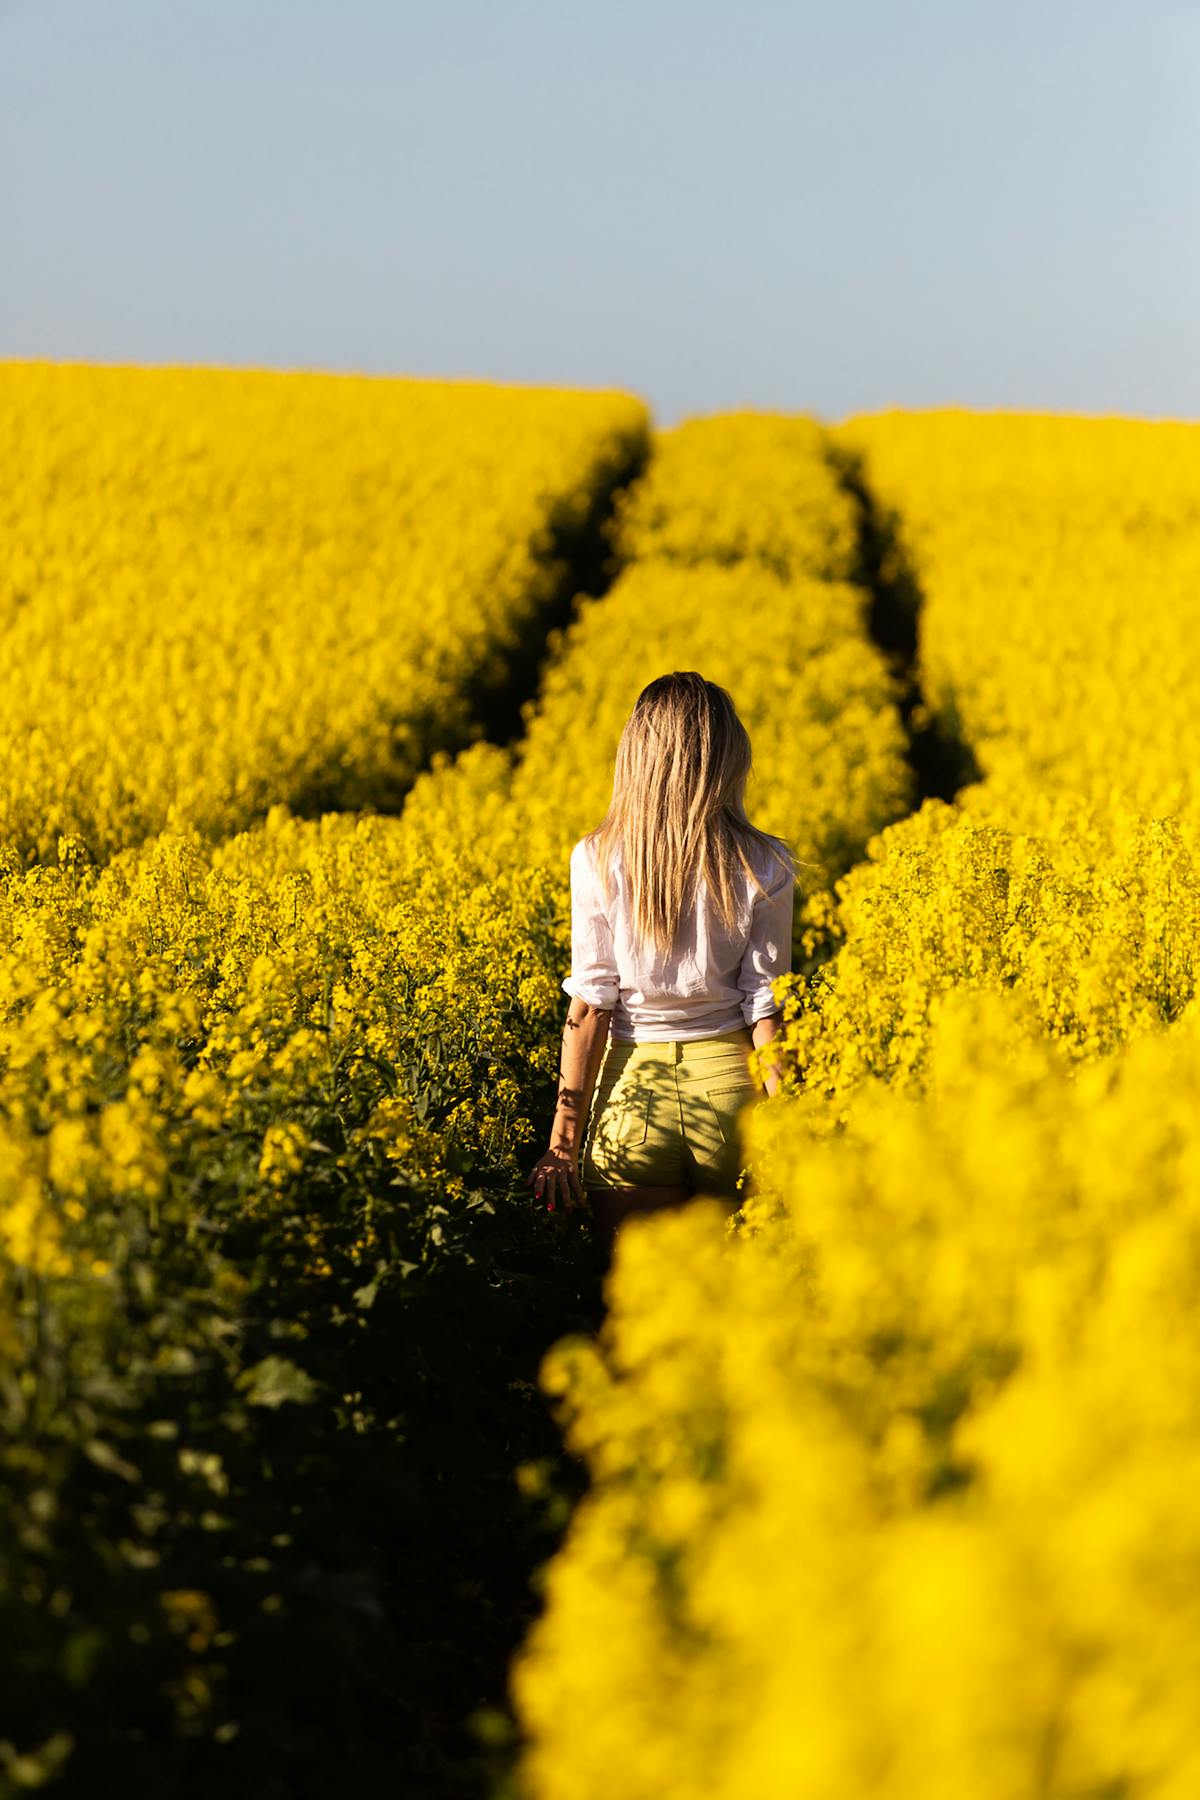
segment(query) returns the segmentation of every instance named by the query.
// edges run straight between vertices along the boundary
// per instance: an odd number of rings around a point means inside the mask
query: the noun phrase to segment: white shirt
[[[612,865],[615,893],[611,908],[605,907],[590,847],[583,838],[571,850],[572,969],[562,986],[566,993],[613,1013],[609,1035],[616,1042],[685,1040],[724,1035],[780,1009],[771,992],[772,980],[790,970],[795,874],[790,855],[779,839],[773,839],[786,861],[785,871],[757,844],[749,853],[767,893],[759,895],[746,878],[734,930],[726,931],[703,883],[697,905],[687,902],[669,955],[635,944],[629,928],[629,892],[619,846]]]

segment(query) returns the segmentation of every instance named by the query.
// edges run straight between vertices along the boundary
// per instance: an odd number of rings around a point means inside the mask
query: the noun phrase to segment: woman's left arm
[[[549,1146],[527,1178],[537,1197],[551,1203],[561,1201],[565,1211],[585,1202],[579,1174],[579,1152],[593,1092],[608,1039],[612,1011],[572,996],[564,1025],[558,1093]]]

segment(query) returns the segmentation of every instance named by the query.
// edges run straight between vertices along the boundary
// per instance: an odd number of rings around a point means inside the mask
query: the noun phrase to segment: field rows
[[[356,1780],[365,1791],[477,1794],[516,1757],[521,1800],[607,1797],[619,1763],[622,1800],[1188,1795],[1194,1786],[1194,1526],[1180,1505],[1196,1450],[1197,887],[1191,786],[1194,430],[1129,422],[888,414],[843,423],[730,413],[653,434],[646,473],[616,495],[613,584],[545,639],[572,531],[645,450],[645,410],[629,398],[320,378],[6,369],[8,741],[0,846],[0,1618],[17,1735],[0,1742],[0,1791],[50,1779],[186,1794]],[[755,744],[750,814],[803,858],[793,975],[783,978],[785,1092],[747,1122],[758,1189],[731,1223],[708,1201],[628,1227],[598,1313],[591,1241],[536,1210],[522,1181],[552,1107],[569,939],[568,849],[605,809],[619,728],[646,680],[692,666],[729,687]],[[873,640],[863,517],[835,471],[849,448],[922,596],[916,669],[927,701],[984,772],[954,805],[920,799],[901,716],[901,677]],[[544,640],[545,664],[514,744],[481,742],[479,701]],[[519,1744],[505,1742],[504,1670],[509,1654]]]

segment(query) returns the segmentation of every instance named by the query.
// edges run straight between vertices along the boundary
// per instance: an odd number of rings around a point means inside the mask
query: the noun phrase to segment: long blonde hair
[[[611,804],[603,820],[588,836],[605,898],[612,900],[612,862],[620,846],[631,895],[631,930],[638,941],[668,953],[686,902],[704,881],[725,928],[734,929],[745,875],[760,894],[765,891],[751,863],[750,850],[763,847],[782,865],[779,845],[795,860],[790,844],[753,826],[746,815],[743,795],[752,764],[751,742],[728,691],[693,671],[675,672],[657,677],[642,690],[623,729],[616,756]]]

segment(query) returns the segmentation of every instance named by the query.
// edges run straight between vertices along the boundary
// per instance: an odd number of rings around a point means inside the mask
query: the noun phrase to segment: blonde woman
[[[599,1239],[610,1251],[619,1224],[630,1215],[679,1204],[696,1192],[727,1197],[736,1210],[741,1156],[739,1121],[743,1108],[764,1091],[750,1072],[749,1050],[775,1038],[780,1018],[771,983],[790,968],[796,859],[787,843],[754,827],[745,814],[744,795],[752,758],[749,738],[727,691],[694,672],[674,672],[652,681],[640,694],[622,733],[616,758],[611,805],[601,824],[571,851],[572,969],[562,985],[571,998],[565,1024],[556,1108],[549,1146],[527,1179],[548,1208],[590,1206]],[[777,1091],[778,1070],[766,1071],[767,1093]],[[585,1119],[588,1144],[580,1167]]]

